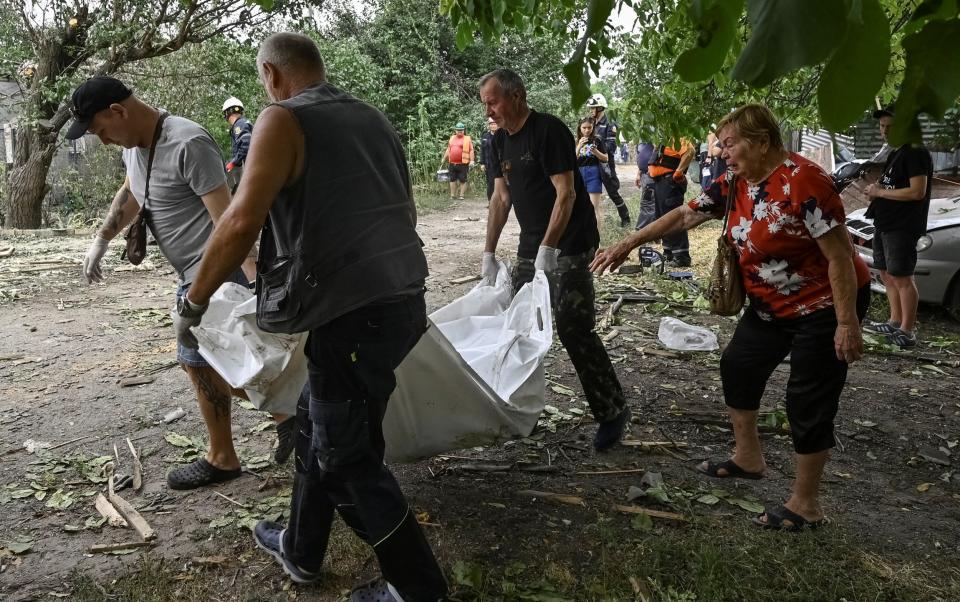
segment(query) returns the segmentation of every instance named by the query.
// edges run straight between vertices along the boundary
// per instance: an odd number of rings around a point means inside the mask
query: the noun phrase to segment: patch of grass
[[[682,601],[769,600],[779,602],[793,600],[960,600],[960,572],[957,568],[925,560],[923,564],[883,557],[865,551],[842,529],[832,526],[819,531],[796,534],[765,532],[742,520],[721,523],[715,520],[702,520],[684,528],[658,527],[650,534],[638,537],[638,532],[626,529],[620,519],[601,518],[597,525],[585,529],[581,548],[570,553],[594,558],[588,563],[552,558],[547,565],[529,566],[519,575],[495,566],[480,567],[472,575],[483,574],[482,583],[472,585],[455,579],[459,600],[576,600],[580,601],[631,600]],[[572,583],[568,571],[547,568],[574,566]]]
[[[169,561],[148,554],[143,556],[137,568],[109,583],[102,585],[85,573],[75,570],[68,576],[68,581],[71,586],[71,600],[78,602],[103,602],[108,600],[116,602],[164,602],[176,600],[198,600],[209,599],[219,593],[220,585],[216,580],[210,579],[176,580],[177,571]]]
[[[290,599],[285,590],[293,586],[308,599],[332,600],[340,599],[339,595],[361,581],[358,577],[373,560],[373,551],[341,521],[335,520],[331,534],[325,566],[326,576],[316,585],[294,586],[283,573],[279,565],[264,553],[254,548],[248,532],[240,532],[234,537],[218,537],[210,541],[210,527],[197,528],[186,536],[193,542],[213,541],[212,547],[208,551],[202,543],[194,556],[221,554],[228,550],[242,550],[236,559],[232,556],[224,567],[200,567],[173,562],[155,554],[145,553],[136,564],[126,567],[121,574],[98,579],[90,574],[74,569],[66,580],[71,589],[70,600],[84,602],[175,602],[199,600],[255,600]],[[234,579],[236,568],[241,570]]]

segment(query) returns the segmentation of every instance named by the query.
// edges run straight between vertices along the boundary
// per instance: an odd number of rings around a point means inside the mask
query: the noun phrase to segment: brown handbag
[[[719,315],[729,316],[738,314],[743,307],[745,300],[745,292],[736,247],[729,239],[727,235],[727,227],[736,196],[736,176],[730,181],[724,218],[722,232],[718,239],[717,253],[714,262],[706,295],[710,305],[710,312]]]
[[[157,143],[162,131],[162,125],[168,114],[162,112],[157,123],[148,156],[144,193],[144,203],[124,234],[126,245],[121,259],[126,258],[132,265],[139,265],[147,255],[147,230],[150,214],[148,207],[149,199],[149,189],[150,177]]]

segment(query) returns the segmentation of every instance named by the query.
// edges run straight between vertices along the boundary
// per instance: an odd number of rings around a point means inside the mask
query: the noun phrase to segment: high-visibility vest
[[[474,150],[471,138],[469,135],[464,135],[462,141],[461,164],[468,164],[474,161],[474,157],[473,156]],[[458,143],[458,139],[455,133],[448,141],[448,151],[454,144]]]

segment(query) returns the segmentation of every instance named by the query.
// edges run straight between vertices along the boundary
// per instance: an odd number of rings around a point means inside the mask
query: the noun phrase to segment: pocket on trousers
[[[310,399],[310,418],[312,425],[312,437],[311,442],[314,454],[321,470],[328,472],[333,472],[363,460],[369,446],[368,427],[366,413],[362,402],[347,401],[337,402],[322,402]]]

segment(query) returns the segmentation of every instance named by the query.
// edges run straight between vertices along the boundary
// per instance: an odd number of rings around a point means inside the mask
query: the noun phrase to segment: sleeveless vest
[[[347,313],[381,299],[403,293],[426,278],[428,270],[421,242],[415,230],[416,212],[411,192],[407,163],[397,132],[381,112],[326,83],[312,86],[292,98],[278,104],[293,113],[304,136],[305,152],[302,176],[278,194],[262,232],[257,282],[258,326],[269,332],[295,333],[311,330]]]

